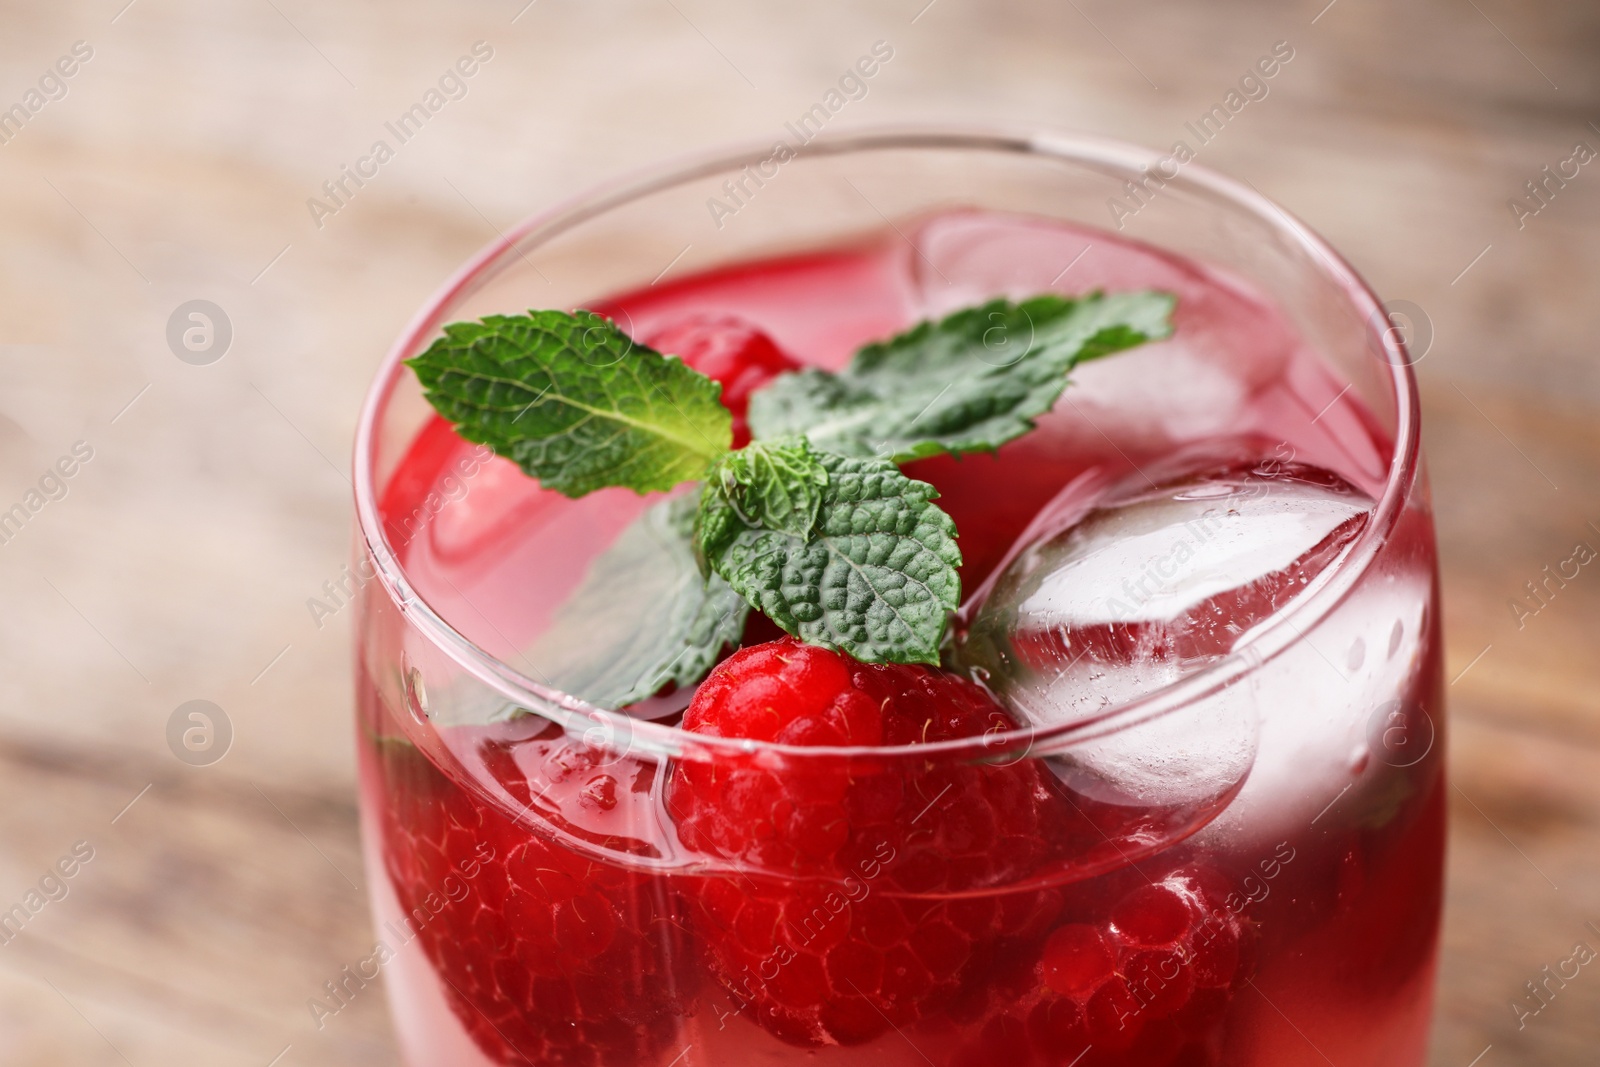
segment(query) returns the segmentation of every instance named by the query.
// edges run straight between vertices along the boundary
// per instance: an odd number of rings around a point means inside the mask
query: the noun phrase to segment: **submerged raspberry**
[[[965,1016],[952,1064],[1037,1067],[1221,1067],[1224,1025],[1229,1003],[1250,972],[1251,929],[1247,920],[1227,907],[1228,887],[1213,873],[1190,861],[1148,882],[1133,868],[1065,890],[1064,923],[1024,948],[1030,967],[1026,980],[1015,985],[995,973]],[[1026,1035],[1025,1047],[1015,1039],[1019,1031]]]
[[[490,1060],[506,1067],[540,1064],[612,1066],[655,1061],[677,1035],[679,984],[671,966],[682,954],[669,904],[644,876],[610,864],[596,863],[522,829],[450,782],[410,743],[392,741],[379,744],[378,772],[387,797],[381,806],[384,864],[404,916],[386,934],[414,937],[441,980],[441,991],[461,1025]],[[610,789],[592,780],[585,800],[596,794],[602,804]]]
[[[689,888],[711,968],[731,996],[734,1014],[748,1014],[771,1033],[796,1045],[857,1044],[955,1002],[977,970],[987,972],[998,945],[1042,933],[1059,905],[1052,891],[951,899],[953,893],[1014,883],[1037,862],[1057,798],[1032,760],[999,767],[944,760],[868,762],[820,755],[800,760],[755,759],[735,766],[683,761],[670,784],[667,804],[686,847],[747,870],[741,877],[707,876]],[[740,651],[717,668],[697,693],[683,723],[690,732],[804,746],[901,746],[937,742],[1011,729],[1013,723],[982,688],[927,667],[862,664],[836,653],[787,639]]]
[[[733,415],[734,448],[742,448],[750,439],[746,418],[750,395],[781,374],[801,369],[801,365],[784,353],[767,335],[745,320],[733,315],[701,313],[676,319],[645,334],[639,339],[658,351],[681,358],[689,366],[722,384],[722,402]]]
[[[1029,1029],[1036,1049],[1050,1062],[1066,1062],[1091,1047],[1101,1056],[1123,1053],[1129,1058],[1109,1061],[1157,1065],[1217,1063],[1219,1028],[1234,988],[1245,976],[1240,949],[1247,930],[1243,919],[1225,908],[1216,878],[1192,865],[1171,871],[1161,879],[1132,889],[1113,905],[1102,923],[1062,925],[1046,940],[1038,968],[1041,993],[1029,1014]]]
[[[1117,961],[1115,947],[1099,928],[1085,924],[1069,924],[1054,931],[1046,943],[1040,967],[1043,982],[1057,993],[1082,1001],[1114,975]]]

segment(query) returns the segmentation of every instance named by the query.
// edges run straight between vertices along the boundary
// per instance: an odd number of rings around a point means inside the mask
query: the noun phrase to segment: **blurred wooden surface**
[[[0,107],[10,107],[80,40],[94,53],[0,154],[0,511],[81,439],[95,456],[0,552],[0,908],[18,901],[80,840],[95,856],[0,954],[0,1064],[394,1064],[386,1007],[374,988],[317,1032],[304,1001],[370,947],[353,798],[345,614],[317,628],[304,604],[344,563],[350,531],[346,459],[360,396],[380,354],[416,306],[455,265],[518,216],[620,169],[710,142],[776,132],[879,38],[897,50],[851,121],[949,118],[1074,127],[1165,147],[1280,39],[1296,57],[1201,159],[1249,180],[1325,233],[1386,295],[1424,308],[1434,339],[1420,370],[1444,565],[1455,786],[1449,897],[1434,1063],[1439,1067],[1593,1063],[1600,1043],[1600,973],[1589,967],[1521,1030],[1510,1004],[1600,922],[1600,569],[1588,566],[1536,615],[1518,620],[1507,603],[1581,541],[1600,549],[1600,301],[1600,169],[1585,167],[1520,229],[1506,202],[1581,141],[1600,148],[1600,8],[1551,0],[1250,3],[831,0],[803,6],[685,0],[315,4],[302,0],[12,0],[0,12]],[[319,231],[304,204],[479,39],[495,53],[446,111]],[[175,360],[163,336],[172,309],[195,297],[217,302],[235,327],[227,357],[203,368]],[[167,747],[168,716],[196,697],[221,705],[235,732],[226,760],[187,767]]]

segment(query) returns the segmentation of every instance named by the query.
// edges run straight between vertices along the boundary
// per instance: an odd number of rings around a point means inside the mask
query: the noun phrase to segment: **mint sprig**
[[[573,498],[613,485],[641,492],[662,491],[702,476],[710,463],[728,450],[732,439],[731,416],[720,402],[720,385],[682,363],[635,342],[609,320],[588,311],[543,311],[450,324],[428,350],[408,362],[422,383],[426,398],[467,440],[488,445],[546,486]]]
[[[700,491],[653,506],[601,556],[533,650],[557,672],[554,684],[595,702],[623,706],[671,684],[693,685],[740,636],[751,604],[792,635],[868,662],[937,663],[947,619],[960,600],[956,530],[931,485],[905,477],[895,464],[928,455],[993,449],[1027,432],[1058,398],[1074,365],[1171,334],[1172,296],[1146,292],[1068,299],[1048,294],[1017,303],[995,300],[865,347],[841,374],[812,369],[782,376],[752,397],[748,418],[757,441],[735,452],[719,385],[675,358],[636,343],[611,322],[591,312],[537,311],[449,325],[431,348],[410,361],[432,405],[468,440],[489,445],[549,488],[576,497],[609,486],[651,493],[698,480]]]
[[[1034,419],[1050,410],[1068,382],[1067,373],[1077,364],[1169,335],[1173,299],[1169,294],[1142,292],[1066,299],[1049,293],[1016,303],[1001,299],[957,312],[860,350],[846,370],[836,374],[813,368],[783,376],[752,397],[748,421],[757,440],[803,433],[819,450],[852,456],[879,456],[903,462],[942,452],[959,453],[993,449],[1034,429]]]
[[[891,462],[818,453],[813,459],[827,480],[821,485],[815,525],[802,529],[792,522],[767,525],[742,512],[726,485],[714,479],[702,489],[698,529],[700,553],[733,589],[788,632],[804,640],[870,662],[938,664],[939,646],[949,613],[959,605],[959,552],[953,519],[931,502],[938,494],[930,484],[908,478]]]

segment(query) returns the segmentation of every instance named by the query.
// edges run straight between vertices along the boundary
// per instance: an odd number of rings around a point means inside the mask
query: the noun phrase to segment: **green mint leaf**
[[[803,538],[809,536],[816,523],[829,477],[826,469],[804,437],[791,437],[765,442],[756,442],[720,458],[708,478],[744,525],[790,533]]]
[[[516,659],[535,679],[603,708],[620,708],[651,696],[670,682],[682,688],[698,683],[716,663],[724,648],[738,646],[750,607],[720,576],[701,577],[690,542],[699,493],[691,493],[653,505],[622,532],[607,550],[593,560],[581,583],[556,610],[547,629]],[[474,686],[461,699],[438,700],[429,717],[442,725],[487,725],[527,714],[527,710]]]
[[[682,687],[697,683],[714,666],[724,648],[738,645],[748,614],[748,604],[719,576],[701,577],[691,541],[698,493],[658,503],[638,518],[591,565],[581,584],[556,612],[549,627],[529,651],[528,657],[551,685],[604,708],[621,707],[652,695],[670,682]]]
[[[884,457],[903,462],[942,452],[959,453],[993,449],[1034,429],[1034,419],[1050,410],[1067,383],[1067,374],[1076,364],[1170,335],[1174,297],[1163,292],[1136,292],[1069,299],[1046,293],[1015,304],[1002,298],[920,325],[891,339],[864,347],[839,375],[813,368],[783,376],[752,396],[748,418],[754,437],[763,440],[802,433],[821,451],[857,457]]]
[[[610,485],[642,492],[668,490],[683,481],[699,479],[731,445],[731,417],[720,401],[720,385],[677,360],[635,343],[613,323],[589,311],[565,312],[545,310],[448,325],[429,349],[408,362],[423,385],[427,399],[467,440],[488,445],[549,488],[575,498]]]
[[[947,619],[959,602],[959,553],[952,519],[930,501],[938,494],[929,484],[907,478],[890,461],[814,453],[815,459],[827,476],[816,521],[809,534],[747,523],[718,481],[709,481],[702,491],[697,528],[702,556],[734,589],[785,630],[806,642],[846,653],[862,661],[936,664]]]

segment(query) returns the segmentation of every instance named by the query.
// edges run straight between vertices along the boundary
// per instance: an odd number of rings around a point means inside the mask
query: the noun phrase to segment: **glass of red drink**
[[[389,354],[363,410],[355,461],[361,591],[356,663],[363,828],[381,962],[407,1063],[619,1067],[769,1064],[1254,1067],[1423,1063],[1439,916],[1445,811],[1435,550],[1408,353],[1368,287],[1316,235],[1247,187],[1144,150],[1086,138],[942,129],[862,132],[704,156],[600,188],[527,221],[473,259],[426,305]],[[726,736],[684,728],[684,708],[722,698],[668,691],[620,712],[568,695],[559,680],[605,671],[597,629],[637,626],[652,583],[615,587],[614,609],[575,625],[561,607],[652,501],[618,488],[572,500],[545,489],[435,416],[403,361],[425,348],[446,322],[531,308],[590,308],[720,380],[736,425],[749,392],[796,365],[839,367],[862,345],[991,297],[1136,289],[1176,294],[1172,337],[1086,366],[1036,431],[989,454],[918,459],[905,472],[933,484],[959,529],[965,593],[942,672],[917,668],[911,696],[889,694],[885,672],[790,642],[756,618],[725,672],[778,695],[849,692],[853,745],[832,728]]]

